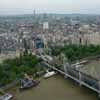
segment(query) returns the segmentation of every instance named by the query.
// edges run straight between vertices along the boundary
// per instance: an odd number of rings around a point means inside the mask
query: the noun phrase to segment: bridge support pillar
[[[64,65],[64,69],[65,73],[67,74],[68,73],[67,68],[68,66],[69,68],[69,64],[67,63],[65,64]],[[64,75],[66,76],[64,76],[64,78],[68,78],[67,75]]]
[[[67,68],[65,66],[64,70],[66,74],[67,74]],[[67,75],[66,75],[64,75],[65,80],[67,77],[68,79]],[[65,71],[65,69],[66,69],[66,70]]]
[[[82,86],[82,76],[80,71],[79,74],[79,85]]]

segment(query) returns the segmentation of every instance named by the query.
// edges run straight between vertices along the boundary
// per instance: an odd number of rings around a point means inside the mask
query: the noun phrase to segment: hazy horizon
[[[35,0],[37,1],[33,0],[0,0],[0,15],[18,15],[22,14],[20,15],[27,14],[32,14],[34,9],[36,10],[36,13],[50,13],[65,14],[77,14],[75,13],[82,14],[100,14],[100,0],[74,0],[75,1],[71,0],[58,0],[60,1],[56,0]]]

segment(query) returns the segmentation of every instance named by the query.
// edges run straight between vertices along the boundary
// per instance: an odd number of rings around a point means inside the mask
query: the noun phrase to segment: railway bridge
[[[49,64],[50,63],[45,62],[46,65],[50,68],[58,72],[68,78],[70,78],[78,83],[79,83],[80,86],[82,86],[82,85],[98,93],[99,98],[100,96],[100,80],[95,79],[87,75],[86,75],[78,70],[76,70],[76,69],[71,67],[71,65],[70,67],[68,63],[67,63],[63,65],[63,70],[61,69],[56,68],[56,67]]]

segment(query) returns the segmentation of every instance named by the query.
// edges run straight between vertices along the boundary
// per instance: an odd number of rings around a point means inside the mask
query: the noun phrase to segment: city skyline
[[[15,14],[13,15],[20,14],[31,14],[33,13],[33,9],[36,9],[38,13],[53,13],[68,14],[74,13],[89,14],[100,14],[100,0],[94,0],[96,1],[92,0],[94,1],[90,0],[74,0],[76,1],[70,0],[58,0],[60,1],[56,0],[40,0],[42,1],[38,0],[34,1],[35,0],[27,0],[29,1],[25,0],[1,0],[0,3],[0,15],[10,15],[11,13],[11,15]]]

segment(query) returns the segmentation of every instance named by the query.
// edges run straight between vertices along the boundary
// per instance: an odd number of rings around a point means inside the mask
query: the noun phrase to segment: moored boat
[[[13,97],[13,95],[8,93],[0,97],[0,100],[11,100]]]
[[[21,81],[21,85],[20,89],[26,89],[37,86],[40,82],[41,81],[35,80],[24,79],[22,80]]]
[[[50,71],[52,72],[47,71],[47,72],[44,76],[44,78],[48,78],[56,74],[56,72],[54,71]]]

